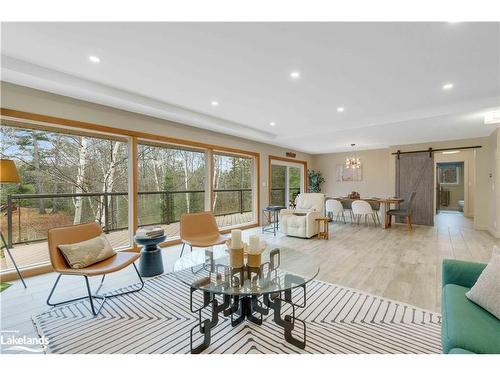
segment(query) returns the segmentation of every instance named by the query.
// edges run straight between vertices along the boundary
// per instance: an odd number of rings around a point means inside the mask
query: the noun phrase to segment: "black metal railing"
[[[45,240],[47,236],[47,231],[52,227],[74,224],[75,210],[75,199],[80,199],[81,211],[79,222],[98,221],[102,227],[105,233],[128,229],[128,193],[122,192],[106,192],[104,193],[66,193],[44,194],[11,194],[7,195],[6,205],[2,206],[2,216],[6,216],[6,227],[7,241],[9,245]],[[138,192],[139,208],[138,217],[140,226],[148,225],[171,224],[179,221],[181,213],[191,213],[205,210],[205,190],[184,190],[182,191],[156,191]],[[253,211],[253,198],[252,189],[214,189],[214,214],[218,216],[249,212]],[[43,220],[36,224],[30,223],[29,217],[22,213],[21,207],[36,209],[43,213]]]

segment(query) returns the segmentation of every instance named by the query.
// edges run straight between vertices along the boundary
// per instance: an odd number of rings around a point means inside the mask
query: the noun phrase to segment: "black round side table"
[[[158,275],[164,272],[161,249],[158,245],[166,240],[167,236],[162,236],[149,239],[142,238],[138,238],[135,235],[134,239],[137,244],[143,246],[141,252],[141,256],[139,262],[139,267],[138,267],[140,275],[144,277],[150,277]]]

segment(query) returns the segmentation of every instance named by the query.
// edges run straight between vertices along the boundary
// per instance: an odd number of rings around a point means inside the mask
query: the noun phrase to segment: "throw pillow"
[[[66,244],[58,246],[64,257],[71,268],[79,269],[87,267],[91,265],[109,258],[115,255],[116,251],[112,247],[104,234],[88,240],[73,244]]]
[[[483,308],[499,319],[500,319],[500,255],[496,255],[494,250],[494,254],[486,267],[482,272],[473,287],[466,293],[466,297],[470,300]]]

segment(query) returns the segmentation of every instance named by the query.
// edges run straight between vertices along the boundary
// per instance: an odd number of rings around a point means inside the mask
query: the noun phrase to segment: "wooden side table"
[[[316,221],[318,228],[318,239],[324,239],[328,240],[329,238],[329,228],[328,226],[330,218],[328,217],[321,217],[314,220]]]

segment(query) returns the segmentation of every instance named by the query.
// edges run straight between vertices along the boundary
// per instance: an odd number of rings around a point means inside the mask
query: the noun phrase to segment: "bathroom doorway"
[[[463,214],[465,203],[464,162],[440,162],[436,164],[436,213],[448,213]]]

